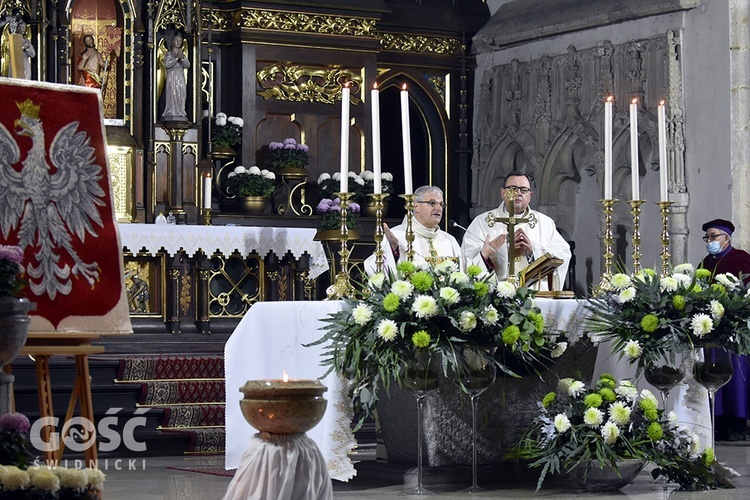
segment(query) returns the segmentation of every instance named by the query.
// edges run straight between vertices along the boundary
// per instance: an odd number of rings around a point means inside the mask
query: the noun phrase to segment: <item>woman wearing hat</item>
[[[719,389],[716,394],[716,417],[715,436],[717,440],[739,441],[747,439],[747,422],[750,417],[750,364],[748,356],[733,356],[734,375],[728,384]],[[704,224],[702,228],[705,233],[703,239],[706,243],[707,254],[700,266],[709,270],[714,274],[731,273],[736,276],[742,275],[746,283],[750,280],[750,254],[742,250],[731,247],[731,237],[735,229],[731,221],[720,219],[715,219]]]

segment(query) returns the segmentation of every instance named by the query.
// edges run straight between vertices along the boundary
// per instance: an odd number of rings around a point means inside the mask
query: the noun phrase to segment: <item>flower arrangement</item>
[[[319,230],[323,230],[340,229],[341,225],[341,200],[338,198],[332,199],[323,198],[316,207],[317,212],[321,214]],[[360,224],[359,216],[361,208],[359,204],[352,202],[348,204],[347,219],[347,227],[350,229],[358,229]]]
[[[542,359],[555,340],[545,332],[543,315],[533,302],[533,291],[526,288],[517,288],[509,282],[497,282],[494,274],[485,273],[476,265],[469,266],[465,272],[460,271],[455,262],[447,260],[433,267],[419,268],[407,261],[398,264],[395,277],[379,273],[370,277],[362,300],[345,299],[349,307],[326,318],[325,335],[316,343],[327,343],[324,364],[350,381],[350,391],[355,412],[360,424],[376,409],[380,389],[388,390],[391,379],[403,387],[409,361],[426,356],[440,358],[443,374],[459,373],[461,358],[466,350],[475,352],[482,362],[491,363],[508,375],[516,375],[508,363],[520,361],[523,367],[531,367]],[[561,355],[567,345],[562,343],[554,353]]]
[[[365,204],[369,202],[371,198],[367,195],[374,193],[374,172],[366,170],[359,174],[349,171],[349,188],[354,194],[355,200],[361,204]],[[332,175],[325,173],[320,175],[317,182],[319,194],[324,197],[333,198],[340,188],[340,172],[336,172]],[[381,175],[381,189],[383,194],[390,194],[394,192],[392,174],[384,171]]]
[[[26,449],[26,443],[25,434],[30,430],[30,423],[27,417],[20,413],[8,413],[0,416],[0,464],[12,464],[24,467],[29,460],[30,456]]]
[[[212,144],[217,145],[231,147],[242,142],[242,129],[244,122],[242,118],[231,116],[227,116],[225,113],[221,112],[216,115],[212,131]]]
[[[309,164],[310,160],[309,149],[307,145],[298,143],[292,138],[288,138],[281,142],[271,142],[269,145],[269,150],[268,165],[272,168],[276,169],[284,167],[304,168]]]
[[[275,174],[265,169],[261,170],[257,166],[253,166],[248,169],[240,165],[227,175],[226,185],[227,191],[230,195],[235,195],[243,197],[248,196],[254,196],[269,197],[273,192],[276,185],[275,178]]]
[[[604,292],[591,300],[589,323],[593,331],[614,341],[613,349],[633,363],[638,363],[639,372],[647,362],[692,349],[697,344],[715,344],[738,354],[750,354],[750,297],[747,286],[742,279],[728,273],[714,276],[706,269],[695,269],[691,264],[682,264],[675,267],[671,274],[663,276],[649,269],[634,275],[619,273],[612,276]]]
[[[549,474],[568,472],[577,467],[584,467],[584,477],[592,467],[616,467],[619,460],[636,459],[655,464],[654,477],[662,475],[688,489],[709,489],[723,486],[714,470],[714,454],[711,448],[702,451],[698,436],[675,423],[676,417],[673,412],[665,418],[654,394],[645,389],[640,392],[630,381],[618,381],[609,374],[603,374],[591,389],[587,389],[583,381],[566,378],[559,381],[556,391],[546,394],[539,405],[540,410],[521,439],[515,451],[519,457],[531,460],[530,467],[542,467],[537,486],[538,491]]]
[[[26,282],[21,277],[22,272],[21,263],[23,260],[23,252],[19,246],[11,245],[0,245],[0,297],[18,297]]]

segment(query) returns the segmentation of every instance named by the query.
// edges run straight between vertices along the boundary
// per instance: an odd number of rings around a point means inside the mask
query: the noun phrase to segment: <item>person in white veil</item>
[[[445,205],[442,190],[435,186],[425,185],[415,190],[415,207],[413,212],[412,227],[414,234],[413,248],[415,265],[424,264],[435,265],[447,259],[453,260],[462,267],[460,256],[462,255],[460,246],[454,237],[448,233],[440,229],[439,224],[442,218]],[[383,252],[383,267],[386,272],[395,272],[397,263],[407,259],[407,245],[406,236],[407,222],[405,217],[402,223],[392,228],[383,222],[384,237],[381,243],[381,248]],[[364,261],[365,270],[370,276],[376,272],[376,257],[374,253]]]

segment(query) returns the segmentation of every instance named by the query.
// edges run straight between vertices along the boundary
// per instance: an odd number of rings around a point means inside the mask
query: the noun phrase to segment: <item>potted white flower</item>
[[[263,213],[268,200],[275,188],[276,184],[276,178],[274,173],[264,169],[259,169],[256,165],[246,169],[241,165],[234,168],[234,170],[228,174],[225,184],[227,198],[236,200],[235,206],[245,212],[253,214],[259,214]]]

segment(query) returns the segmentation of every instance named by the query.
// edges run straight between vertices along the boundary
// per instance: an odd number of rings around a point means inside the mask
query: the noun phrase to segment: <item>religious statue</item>
[[[16,18],[12,18],[5,26],[2,31],[2,36],[0,42],[0,76],[9,76],[15,78],[20,78],[31,79],[32,76],[30,59],[36,57],[36,52],[27,35],[28,26],[23,20]]]
[[[178,32],[172,39],[170,46],[170,50],[165,53],[163,57],[163,65],[166,70],[165,99],[165,108],[162,116],[166,119],[177,120],[187,120],[187,115],[185,107],[187,93],[186,90],[186,81],[185,70],[190,67],[190,63],[184,51],[183,42],[183,37]]]
[[[133,286],[126,287],[129,307],[130,312],[143,313],[149,312],[149,301],[150,297],[148,284],[145,280],[141,279],[135,270],[129,270],[125,275],[126,278],[130,278]]]
[[[85,35],[83,39],[85,50],[81,53],[77,67],[81,74],[79,84],[92,88],[102,89],[104,85],[104,77],[106,70],[106,65],[104,59],[96,48],[93,35]]]

